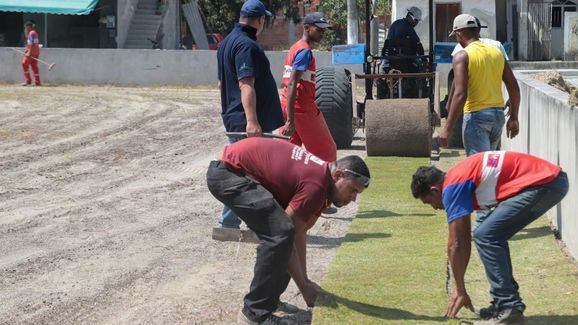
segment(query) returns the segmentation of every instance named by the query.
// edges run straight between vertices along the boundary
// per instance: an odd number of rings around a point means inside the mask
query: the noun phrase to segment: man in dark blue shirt
[[[389,28],[386,40],[390,41],[392,46],[396,48],[401,48],[401,54],[408,55],[424,55],[424,50],[419,37],[413,28],[418,24],[419,20],[414,15],[411,11],[408,11],[405,17],[397,20],[392,23]]]
[[[247,132],[247,136],[261,136],[263,132],[272,132],[285,124],[281,109],[277,86],[270,70],[270,63],[264,51],[256,41],[256,37],[263,31],[265,24],[265,18],[272,15],[259,0],[247,0],[242,7],[239,21],[231,32],[220,45],[217,52],[218,66],[218,77],[221,95],[222,117],[226,132]],[[223,228],[232,228],[231,234],[238,234],[241,221],[231,210],[225,207],[220,221]],[[229,137],[229,143],[236,142],[239,138]],[[225,229],[216,228],[213,232],[221,230],[224,235]]]

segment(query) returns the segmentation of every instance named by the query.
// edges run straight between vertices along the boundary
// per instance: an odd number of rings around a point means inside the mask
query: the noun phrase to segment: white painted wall
[[[577,20],[578,13],[574,12],[566,12],[564,18],[564,49],[563,58],[566,60],[576,60],[578,53],[578,18]]]
[[[182,86],[217,85],[217,66],[216,51],[204,50],[139,50],[117,49],[76,49],[46,48],[42,51],[42,60],[57,63],[52,71],[48,71],[43,63],[39,65],[42,82],[60,84],[74,83],[83,84],[100,84],[150,86],[161,86],[165,85]],[[21,54],[6,48],[0,48],[0,82],[19,83],[23,81],[21,65]],[[270,61],[272,73],[276,79],[277,85],[281,86],[283,68],[286,52],[282,51],[272,51],[266,53]],[[331,52],[313,51],[318,67],[331,65]],[[356,73],[362,73],[362,65],[345,65],[340,67],[349,69]]]
[[[547,216],[560,232],[562,239],[575,259],[578,258],[578,219],[575,214],[578,209],[578,141],[578,109],[568,105],[568,94],[536,80],[531,79],[527,73],[516,70],[515,74],[519,82],[521,93],[521,101],[519,114],[520,132],[515,139],[507,139],[504,131],[501,145],[503,149],[529,153],[559,165],[568,175],[570,189],[563,201],[548,212]]]

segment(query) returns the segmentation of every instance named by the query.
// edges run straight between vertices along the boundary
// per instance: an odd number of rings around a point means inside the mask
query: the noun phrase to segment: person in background
[[[272,15],[260,0],[248,0],[242,5],[239,21],[219,46],[217,51],[218,69],[218,77],[221,96],[222,118],[226,132],[246,132],[248,137],[259,137],[264,132],[271,132],[284,125],[284,121],[278,94],[278,89],[270,69],[270,63],[264,51],[257,42],[257,37],[264,30],[266,17]],[[239,240],[241,220],[225,205],[220,220],[221,227],[213,228],[213,238],[223,240]],[[229,143],[237,142],[240,137],[228,137]],[[251,238],[252,234],[245,233],[245,237]]]
[[[285,59],[283,78],[283,92],[281,98],[281,103],[286,123],[282,131],[283,135],[290,136],[290,142],[299,145],[303,145],[305,149],[325,161],[332,162],[337,159],[337,148],[326,122],[315,101],[316,62],[312,50],[314,44],[321,42],[327,29],[331,27],[321,12],[311,12],[303,18],[303,34],[301,39],[292,45]]]
[[[505,82],[510,100],[509,118],[506,124],[507,136],[511,138],[515,137],[519,132],[518,113],[520,98],[520,92],[516,78],[501,52],[496,47],[481,42],[478,37],[481,26],[478,19],[468,14],[462,14],[454,18],[453,29],[450,36],[454,36],[464,49],[453,56],[452,67],[454,74],[452,95],[449,102],[449,112],[445,126],[440,130],[439,139],[442,146],[447,146],[454,124],[462,110],[464,113],[462,131],[465,150],[468,156],[480,152],[497,149],[505,122],[504,103],[502,92],[502,81]]]
[[[39,58],[40,54],[39,38],[34,21],[27,21],[24,26],[26,38],[26,46],[24,55],[22,61],[22,66],[24,74],[25,81],[21,86],[28,86],[32,84],[32,79],[28,70],[31,69],[33,74],[34,82],[35,87],[41,85],[39,74],[38,63],[37,59]]]

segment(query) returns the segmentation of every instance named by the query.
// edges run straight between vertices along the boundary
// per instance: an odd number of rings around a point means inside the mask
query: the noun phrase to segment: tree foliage
[[[209,32],[218,32],[224,35],[230,32],[239,18],[241,8],[244,2],[243,0],[197,0],[198,3],[203,13],[206,25]],[[286,17],[293,17],[297,15],[295,0],[261,0],[270,12],[276,13],[283,12]]]
[[[334,45],[343,44],[347,44],[347,0],[319,0],[319,11],[323,12],[329,19],[334,28],[333,30],[327,31],[325,36],[324,47],[330,48]],[[391,11],[391,5],[389,0],[377,0],[375,12],[376,15],[388,15]],[[358,23],[365,22],[366,19],[365,0],[357,0],[358,18],[359,18]]]
[[[224,35],[229,33],[239,18],[241,8],[245,0],[197,0],[198,3],[203,13],[208,32],[218,32]],[[347,0],[319,0],[317,10],[322,12],[327,16],[334,28],[335,29],[327,31],[323,47],[328,48],[337,44],[345,44],[347,39]],[[292,18],[297,24],[301,20],[298,9],[296,0],[261,0],[270,11],[276,13],[282,12],[286,18]],[[390,13],[390,0],[376,0],[376,13],[380,15],[385,15]],[[365,0],[357,0],[359,23],[365,22]],[[308,4],[312,2],[311,0],[304,0]],[[187,2],[191,0],[181,0]]]

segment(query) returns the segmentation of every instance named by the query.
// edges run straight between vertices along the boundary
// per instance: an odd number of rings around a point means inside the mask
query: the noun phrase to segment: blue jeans
[[[241,224],[241,219],[229,208],[225,205],[222,211],[222,214],[219,222],[222,226],[224,228],[235,228],[239,229]],[[234,143],[244,138],[240,137],[228,137],[228,140],[230,144]]]
[[[497,150],[505,121],[505,117],[503,108],[488,108],[480,111],[468,113],[464,113],[462,128],[462,136],[465,150],[468,157],[476,153],[486,151]]]
[[[514,196],[499,203],[491,213],[482,216],[478,215],[476,227],[473,234],[473,238],[485,270],[494,304],[499,310],[512,308],[524,311],[525,307],[519,294],[518,286],[513,277],[512,265],[509,251],[508,240],[518,232],[535,220],[561,201],[568,191],[568,181],[566,173],[562,171],[557,177],[549,183],[528,188]]]

